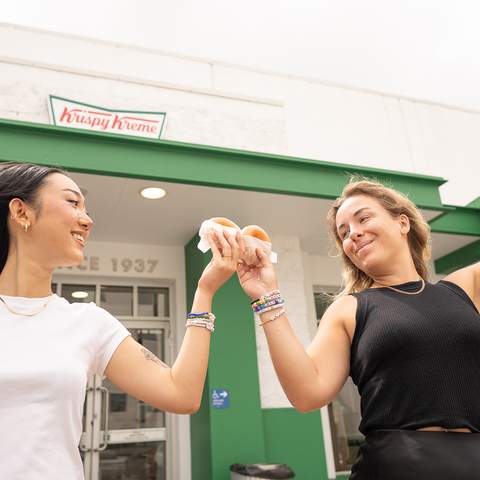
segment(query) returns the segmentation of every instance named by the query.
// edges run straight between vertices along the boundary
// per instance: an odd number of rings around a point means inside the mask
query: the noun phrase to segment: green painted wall
[[[191,417],[192,467],[192,480],[230,480],[229,466],[234,463],[254,463],[266,461],[262,414],[260,399],[254,324],[249,302],[240,287],[236,275],[216,293],[213,305],[213,311],[217,317],[215,331],[212,338],[207,380],[200,411]],[[198,237],[194,237],[186,246],[187,298],[190,306],[199,276],[210,260],[210,254],[203,254],[197,249]],[[226,388],[230,394],[230,407],[226,409],[211,409],[209,399],[212,388]]]
[[[217,318],[215,331],[212,337],[208,374],[200,411],[191,417],[192,471],[192,480],[230,480],[229,466],[234,463],[287,463],[296,473],[298,479],[327,479],[327,474],[320,415],[318,411],[302,415],[291,408],[261,409],[254,323],[248,298],[244,295],[235,276],[217,292],[212,308]],[[186,262],[188,309],[191,304],[198,279],[211,258],[210,254],[203,254],[197,249],[198,237],[196,236],[185,246]],[[230,409],[215,409],[210,406],[210,393],[213,388],[226,388],[230,394]]]
[[[298,480],[328,480],[320,413],[316,411],[304,414],[298,412],[292,408],[263,409],[264,430],[267,449],[267,463],[286,463],[293,469]]]
[[[261,409],[254,323],[248,298],[244,295],[235,276],[221,288],[214,299],[213,310],[217,318],[215,331],[212,337],[208,374],[200,411],[191,417],[192,471],[192,480],[230,480],[229,466],[234,463],[287,463],[296,473],[298,479],[312,479],[327,480],[327,474],[320,415],[318,411],[302,415],[291,408]],[[186,263],[188,309],[191,304],[198,279],[211,258],[209,254],[203,254],[197,249],[198,237],[195,236],[185,247]],[[215,409],[210,406],[210,393],[213,388],[226,388],[230,394],[230,409]]]

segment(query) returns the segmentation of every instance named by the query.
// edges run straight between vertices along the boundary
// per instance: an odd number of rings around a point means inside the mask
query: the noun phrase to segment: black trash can
[[[231,480],[247,480],[280,479],[290,479],[295,477],[295,473],[285,464],[234,464],[230,466],[231,476]]]

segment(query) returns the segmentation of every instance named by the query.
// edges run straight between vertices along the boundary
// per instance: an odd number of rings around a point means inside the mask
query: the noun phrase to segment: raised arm
[[[207,328],[195,326],[188,327],[176,360],[171,368],[130,337],[124,340],[113,355],[105,371],[106,376],[121,389],[133,396],[159,409],[175,413],[194,413],[199,408],[207,370],[211,332]],[[212,259],[199,280],[192,307],[192,313],[211,312],[212,300],[215,293],[230,277],[235,270],[240,253],[238,238],[231,235],[220,236],[214,233],[209,240],[213,255]]]
[[[275,310],[260,315],[273,364],[284,391],[292,404],[298,411],[305,412],[319,408],[329,403],[341,389],[349,374],[350,348],[350,339],[345,326],[354,318],[356,307],[355,297],[346,296],[334,302],[326,311],[321,321],[316,335],[309,347],[305,349],[291,328],[286,313],[273,321],[268,321]],[[268,292],[278,289],[274,270],[267,256],[258,249],[259,265],[251,267],[240,265],[237,270],[242,288],[253,301]]]

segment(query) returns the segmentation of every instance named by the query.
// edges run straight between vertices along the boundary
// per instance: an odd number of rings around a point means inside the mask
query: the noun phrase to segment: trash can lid
[[[290,479],[295,477],[295,473],[285,464],[232,464],[229,469],[233,472],[243,474],[247,476],[255,477],[263,479]]]

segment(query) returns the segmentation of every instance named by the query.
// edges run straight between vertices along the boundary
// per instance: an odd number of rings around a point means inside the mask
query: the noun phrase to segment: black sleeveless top
[[[407,295],[384,288],[374,288],[352,294],[357,298],[356,327],[351,348],[350,374],[361,395],[361,412],[362,418],[359,429],[363,434],[376,429],[414,429],[437,425],[447,428],[466,427],[480,433],[480,315],[472,301],[462,288],[451,282],[440,281],[436,284],[426,283],[424,291],[417,295]],[[404,291],[418,291],[421,287],[420,280],[395,286]]]

